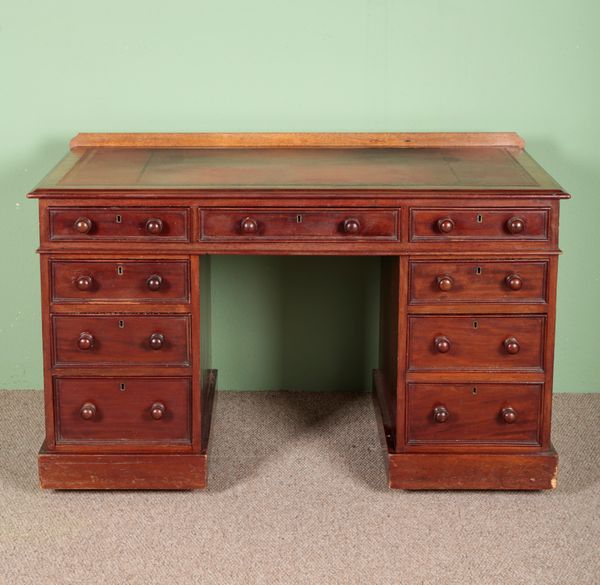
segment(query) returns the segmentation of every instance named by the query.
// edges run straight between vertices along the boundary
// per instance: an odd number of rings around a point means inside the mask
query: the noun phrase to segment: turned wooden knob
[[[449,233],[453,231],[454,227],[454,222],[452,219],[448,218],[442,218],[437,221],[437,227],[439,232],[444,233]]]
[[[439,336],[435,338],[434,343],[435,349],[440,353],[446,353],[450,350],[451,346],[450,340],[444,336]]]
[[[347,234],[358,234],[361,228],[359,220],[353,218],[349,218],[344,221],[343,226],[343,231]]]
[[[249,217],[245,217],[247,218],[242,219],[240,223],[240,228],[242,233],[247,234],[256,234],[258,231],[258,223],[256,219]]]
[[[80,415],[84,420],[89,420],[95,417],[96,413],[96,406],[90,402],[86,402],[81,406],[80,411]]]
[[[504,344],[505,349],[507,353],[512,354],[517,354],[520,350],[520,346],[516,338],[512,337],[508,337],[510,338],[505,339]]]
[[[163,346],[165,342],[165,336],[161,333],[153,333],[149,338],[149,345],[151,349],[156,350],[160,350]]]
[[[517,418],[517,414],[515,410],[510,407],[506,407],[501,410],[501,415],[505,423],[511,424],[515,422]]]
[[[81,291],[87,291],[91,290],[93,284],[93,280],[92,276],[86,275],[79,275],[75,280],[75,287]]]
[[[73,226],[76,231],[82,234],[86,234],[90,232],[93,226],[93,221],[88,218],[84,217],[80,217],[74,222]]]
[[[517,217],[511,217],[506,223],[506,228],[510,234],[518,234],[524,231],[524,222],[521,218]]]
[[[450,276],[444,275],[446,276],[438,276],[437,279],[437,283],[439,290],[446,292],[451,290],[453,287],[453,280]]]
[[[449,417],[449,413],[445,406],[436,406],[433,411],[433,417],[436,423],[443,423],[447,421]]]
[[[160,420],[164,415],[166,411],[166,408],[164,404],[160,402],[156,402],[152,404],[151,409],[151,416],[156,420]]]
[[[507,276],[505,281],[507,286],[512,290],[516,291],[521,289],[523,285],[523,282],[520,276],[516,274],[512,274]]]
[[[147,233],[152,235],[156,235],[160,234],[163,230],[163,223],[161,219],[155,218],[151,218],[146,221],[145,228]]]
[[[81,332],[77,344],[79,349],[84,351],[89,350],[93,347],[94,343],[94,338],[92,334],[88,332]]]
[[[160,289],[162,282],[162,277],[159,275],[154,274],[154,275],[149,276],[146,282],[147,288],[152,291],[156,291]]]

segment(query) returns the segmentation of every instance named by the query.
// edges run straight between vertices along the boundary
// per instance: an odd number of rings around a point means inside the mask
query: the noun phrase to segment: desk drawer
[[[410,371],[492,370],[519,370],[542,371],[545,324],[545,316],[495,316],[409,316],[409,350],[408,363]]]
[[[539,445],[539,423],[542,386],[537,384],[408,384],[408,420],[407,435],[409,444],[419,444],[494,443]]]
[[[56,435],[58,443],[142,443],[191,443],[190,423],[191,415],[191,380],[187,378],[155,378],[60,378],[55,380]]]
[[[508,241],[539,240],[548,240],[549,209],[522,209],[509,208],[505,209],[491,208],[410,208],[410,241],[415,242],[423,241],[466,240],[504,240]]]
[[[189,261],[140,261],[118,260],[103,261],[69,260],[51,261],[52,302],[115,302],[126,301],[171,302],[189,302]]]
[[[441,262],[417,261],[410,261],[410,304],[488,303],[545,303],[547,299],[546,284],[548,261],[487,261],[445,261]]]
[[[189,241],[189,210],[185,208],[153,208],[117,207],[83,207],[79,208],[49,208],[50,241],[146,241],[150,242]]]
[[[240,241],[257,239],[288,240],[303,240],[307,239],[336,240],[384,239],[389,240],[397,239],[397,210],[330,210],[326,211],[310,210],[303,211],[275,210],[266,211],[250,209],[232,211],[228,210],[201,210],[201,240],[235,240]]]
[[[189,366],[190,362],[189,352],[190,320],[189,315],[166,316],[162,315],[139,315],[123,314],[102,316],[81,314],[53,316],[54,366],[108,366],[112,365],[157,366]]]

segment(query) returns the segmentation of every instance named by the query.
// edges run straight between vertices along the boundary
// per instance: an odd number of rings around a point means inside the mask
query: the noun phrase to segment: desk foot
[[[39,452],[38,461],[41,488],[52,489],[68,489],[81,490],[126,489],[185,490],[204,488],[206,484],[207,453],[179,454],[73,454],[48,452],[43,445]]]
[[[531,454],[476,454],[396,453],[388,452],[388,473],[390,488],[412,490],[542,490],[555,488],[558,456],[553,447],[550,451]]]

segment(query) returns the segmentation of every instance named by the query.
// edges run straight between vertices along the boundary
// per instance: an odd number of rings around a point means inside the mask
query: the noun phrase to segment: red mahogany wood
[[[389,484],[391,488],[411,490],[449,490],[541,490],[556,488],[558,457],[556,451],[552,450],[533,453],[492,454],[486,453],[413,453],[409,454],[395,453],[388,453]]]
[[[408,369],[415,372],[432,370],[439,371],[459,370],[464,371],[524,370],[543,371],[543,351],[545,318],[541,316],[481,316],[477,315],[461,316],[430,316],[420,315],[409,317],[409,342]],[[514,352],[507,350],[507,339],[515,340],[521,348]]]
[[[46,438],[40,457],[40,477],[43,487],[92,489],[131,488],[184,489],[204,486],[216,372],[210,364],[210,254],[382,255],[381,278],[380,361],[374,380],[389,461],[390,486],[411,489],[547,489],[555,486],[557,458],[550,441],[550,429],[560,200],[570,196],[524,151],[521,139],[511,134],[114,134],[78,136],[71,151],[30,195],[39,201]]]
[[[161,242],[189,241],[188,225],[189,221],[189,211],[185,209],[161,208],[141,208],[119,207],[105,208],[90,207],[86,208],[49,208],[50,239],[54,241],[68,240],[87,241],[112,240],[116,241],[131,240],[137,240]],[[88,228],[84,230],[78,229],[79,224],[85,220]]]
[[[126,442],[131,446],[140,443],[175,443],[187,445],[191,442],[190,428],[191,410],[191,384],[189,378],[133,378],[129,377],[115,378],[61,378],[55,380],[55,405],[57,416],[57,444],[69,444],[75,446],[80,443],[94,444],[101,451],[105,444]],[[86,418],[80,410],[87,402],[94,405],[93,415]],[[155,409],[158,416],[153,415]]]
[[[83,365],[100,366],[131,365],[136,366],[190,366],[189,340],[190,336],[190,318],[184,315],[166,316],[120,314],[116,315],[62,315],[53,317],[52,322],[54,337],[54,366],[59,367]],[[85,343],[85,350],[78,342],[82,335],[94,338]],[[155,341],[161,339],[160,344]]]
[[[453,444],[464,443],[480,444],[501,443],[539,445],[539,419],[542,390],[541,385],[529,384],[500,384],[474,383],[472,384],[409,384],[407,398],[408,414],[407,441],[408,445],[449,443]],[[441,407],[448,413],[442,425],[436,422],[435,411]],[[505,417],[512,418],[514,424],[509,424]]]
[[[52,302],[127,302],[136,301],[189,303],[189,261],[164,261],[115,260],[107,261],[61,260],[51,262],[52,278]]]
[[[410,261],[410,304],[419,304],[490,303],[545,303],[547,299],[547,279],[548,261],[524,261],[520,260],[508,261],[497,260],[469,261],[441,260],[435,261]]]
[[[325,211],[316,211],[312,210],[293,212],[282,210],[265,211],[254,209],[245,209],[240,211],[222,210],[208,210],[202,212],[202,240],[239,240],[243,235],[264,239],[278,239],[287,241],[295,239],[305,239],[309,238],[354,240],[364,238],[397,239],[397,211],[363,210],[354,209]]]
[[[516,239],[537,240],[546,240],[548,236],[548,209],[537,210],[515,209],[500,210],[487,208],[469,209],[426,209],[412,208],[411,213],[411,222],[410,235],[411,241],[425,241],[451,239],[512,240]],[[521,225],[521,229],[516,229],[515,225]]]
[[[206,485],[206,475],[207,457],[206,453],[137,453],[133,454],[123,453],[57,453],[49,450],[43,445],[38,458],[38,465],[41,487],[48,489],[75,489],[80,490],[121,489],[180,490],[203,489]]]

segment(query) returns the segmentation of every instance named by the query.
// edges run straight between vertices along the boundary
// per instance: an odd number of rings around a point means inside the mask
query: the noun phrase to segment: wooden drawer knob
[[[93,284],[93,280],[92,276],[86,275],[79,275],[75,280],[75,285],[78,290],[83,291],[87,291],[91,290]]]
[[[161,288],[162,282],[162,278],[160,275],[154,274],[149,277],[146,282],[147,288],[152,291],[157,291]]]
[[[82,234],[86,234],[90,232],[93,226],[93,221],[88,218],[84,217],[80,217],[74,222],[73,227],[77,232]]]
[[[445,406],[436,406],[433,411],[433,418],[436,423],[443,423],[447,421],[449,417],[449,413]]]
[[[453,231],[454,227],[454,222],[452,219],[448,218],[442,218],[437,221],[437,228],[439,232],[444,233],[449,233]]]
[[[512,290],[516,291],[521,289],[523,285],[523,282],[520,276],[516,274],[511,274],[506,277],[506,285]]]
[[[516,422],[517,418],[517,414],[516,412],[513,408],[509,407],[506,407],[501,410],[501,415],[505,423],[510,424]]]
[[[163,230],[163,223],[161,219],[155,218],[151,218],[146,221],[145,228],[146,232],[151,235],[159,235]]]
[[[94,338],[92,334],[88,332],[81,332],[79,338],[77,342],[78,348],[85,351],[92,349],[94,342]]]
[[[517,217],[511,217],[506,223],[506,228],[509,233],[514,234],[518,234],[523,232],[524,228],[524,222],[521,218]]]
[[[349,218],[344,221],[343,225],[343,229],[344,233],[352,235],[360,233],[361,226],[359,220],[353,218]]]
[[[242,219],[240,223],[240,228],[242,233],[250,235],[258,233],[258,223],[256,219],[249,217],[245,217],[247,218]]]
[[[166,408],[164,404],[160,402],[156,402],[152,404],[151,409],[151,415],[153,419],[158,420],[162,419],[166,411]]]
[[[80,417],[86,420],[89,420],[95,417],[97,410],[94,404],[90,402],[85,402],[80,409]]]
[[[161,333],[153,333],[149,338],[149,345],[151,349],[155,350],[159,350],[163,347],[165,342],[165,336]]]
[[[447,337],[443,336],[437,336],[434,341],[434,346],[436,350],[440,353],[447,353],[451,349],[451,345],[450,341]]]
[[[517,339],[513,337],[508,337],[510,338],[505,339],[504,344],[505,349],[507,353],[511,354],[515,354],[519,353],[520,349],[520,345],[517,340]]]
[[[454,284],[453,279],[449,276],[446,275],[442,276],[437,276],[437,285],[440,291],[446,292],[452,290]]]

